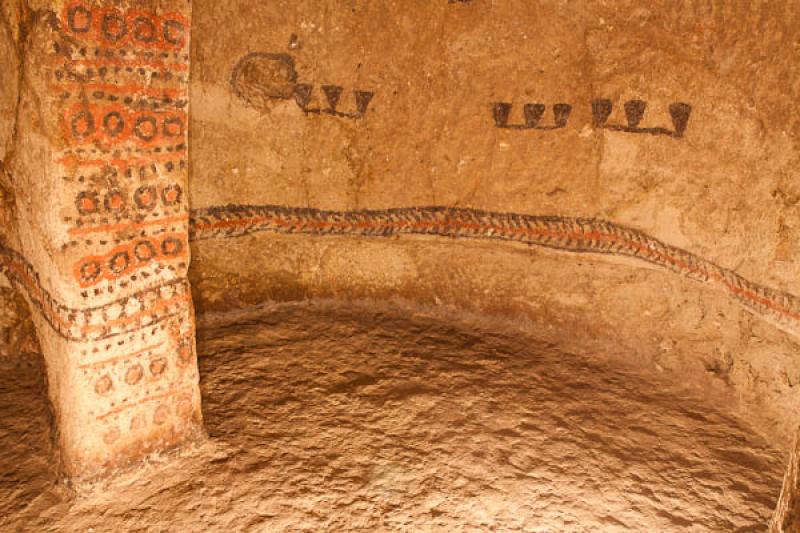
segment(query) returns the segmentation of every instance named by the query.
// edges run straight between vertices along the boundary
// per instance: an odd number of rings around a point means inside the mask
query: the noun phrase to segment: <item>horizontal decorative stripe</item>
[[[390,237],[402,235],[432,235],[458,239],[477,239],[510,241],[576,253],[590,253],[630,257],[653,264],[700,282],[713,284],[755,314],[791,333],[800,336],[800,297],[748,281],[735,272],[682,249],[667,244],[641,231],[604,220],[556,216],[544,216],[491,212],[472,209],[434,206],[378,210],[336,211],[278,206],[228,205],[220,207],[193,210],[190,221],[190,240],[234,237],[262,231],[292,234],[339,235],[370,237]]]
[[[667,244],[641,231],[604,220],[555,216],[540,216],[443,207],[416,207],[382,210],[336,211],[278,206],[228,205],[192,210],[189,221],[191,241],[231,238],[259,232],[324,236],[391,237],[406,235],[424,235],[463,239],[502,240],[575,253],[589,253],[630,257],[655,265],[700,282],[715,286],[756,315],[794,335],[800,336],[800,297],[748,281],[737,273],[687,251]],[[57,302],[41,285],[35,269],[17,252],[0,245],[0,270],[25,292],[57,333],[71,340],[104,339],[155,324],[177,313],[189,300],[188,280],[181,278],[145,290],[102,306],[74,309]],[[129,305],[133,299],[138,307]]]

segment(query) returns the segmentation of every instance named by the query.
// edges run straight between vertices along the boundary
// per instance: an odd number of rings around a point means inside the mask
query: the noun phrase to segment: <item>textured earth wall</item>
[[[0,49],[6,62],[0,87],[0,234],[4,249],[19,251],[47,277],[24,290],[50,289],[75,308],[112,306],[136,287],[182,278],[188,254],[124,263],[108,240],[82,238],[95,225],[130,248],[127,255],[163,248],[168,227],[194,238],[189,276],[199,310],[224,309],[257,302],[327,296],[374,299],[399,298],[446,312],[455,309],[513,321],[558,343],[657,368],[689,381],[722,380],[732,385],[764,431],[788,446],[800,397],[798,264],[800,185],[797,167],[800,117],[793,109],[800,87],[796,55],[800,42],[800,10],[791,2],[764,4],[639,2],[413,1],[198,2],[192,2],[192,50],[162,50],[156,45],[178,30],[158,17],[187,3],[73,2],[3,2]],[[32,321],[20,294],[0,283],[0,355],[35,350]],[[99,449],[137,439],[133,417],[97,425]],[[178,105],[191,82],[191,150],[187,161]],[[111,381],[120,384],[107,403],[139,395],[122,383],[136,361],[125,359]],[[121,69],[102,81],[85,72],[89,62],[110,60]],[[106,345],[76,355],[94,370]],[[176,68],[163,68],[148,54],[176,53]],[[179,221],[150,210],[152,201],[171,204]],[[156,277],[125,287],[116,284],[141,271]],[[88,396],[103,376],[75,379]],[[154,135],[152,116],[165,135],[180,138],[164,145]],[[194,392],[186,416],[198,414],[199,399]],[[106,55],[131,48],[138,59]],[[23,264],[9,251],[2,266]],[[89,177],[75,169],[100,162]],[[153,161],[140,164],[142,146]],[[117,158],[116,146],[133,149]],[[103,430],[113,443],[99,444]]]
[[[799,406],[798,336],[762,318],[780,308],[795,323],[800,315],[781,291],[797,293],[800,202],[798,155],[799,116],[792,110],[800,89],[796,52],[800,44],[800,11],[794,3],[652,2],[643,8],[639,2],[413,1],[197,2],[193,6],[191,208],[199,210],[233,204],[320,208],[336,212],[205,210],[196,234],[218,230],[210,239],[194,241],[190,277],[199,309],[223,309],[251,302],[325,296],[375,298],[398,297],[441,309],[455,308],[511,319],[565,344],[613,346],[617,355],[698,381],[722,379],[737,387],[744,408],[760,412],[762,428],[787,444],[794,427],[787,414]],[[636,243],[645,263],[628,238],[584,225],[566,235],[547,228],[507,230],[506,222],[469,220],[475,211],[596,218],[636,229],[680,250]],[[446,215],[433,226],[418,212],[345,222],[343,211],[433,206],[463,208],[467,215]],[[732,281],[720,291],[709,282],[716,265],[778,292],[770,293]],[[699,268],[679,258],[684,250],[714,266]],[[537,231],[540,246],[529,247],[519,233]],[[261,223],[270,231],[234,237]],[[758,305],[742,307],[742,294]]]

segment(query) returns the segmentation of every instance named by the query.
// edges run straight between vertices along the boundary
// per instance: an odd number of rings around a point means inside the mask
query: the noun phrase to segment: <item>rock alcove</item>
[[[12,530],[445,531],[797,531],[800,298],[800,178],[798,174],[800,9],[792,2],[757,4],[716,2],[544,2],[469,0],[350,1],[5,0],[0,11],[0,459],[0,528]]]

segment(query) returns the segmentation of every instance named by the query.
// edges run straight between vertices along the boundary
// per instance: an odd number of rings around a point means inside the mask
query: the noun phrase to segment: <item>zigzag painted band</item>
[[[233,237],[260,231],[325,235],[346,235],[372,237],[387,237],[406,234],[433,235],[456,238],[506,240],[576,253],[593,253],[632,257],[667,269],[698,281],[712,284],[720,288],[752,312],[792,334],[800,336],[800,297],[766,287],[747,280],[735,272],[682,249],[664,243],[638,230],[601,220],[569,217],[500,213],[461,208],[433,207],[417,207],[381,210],[365,210],[345,212],[275,206],[227,206],[193,210],[190,222],[190,240]]]
[[[292,234],[386,237],[402,235],[430,235],[454,238],[504,240],[576,253],[593,253],[632,257],[662,267],[700,282],[713,284],[755,314],[794,335],[800,337],[800,298],[747,280],[732,270],[726,269],[682,249],[668,245],[638,230],[601,220],[568,217],[528,215],[442,207],[417,207],[382,210],[337,211],[278,206],[227,205],[219,207],[192,210],[190,220],[190,240],[230,238],[263,231]],[[73,309],[60,304],[42,287],[32,266],[18,253],[0,245],[0,268],[18,287],[22,288],[57,333],[70,340],[94,340],[112,337],[158,323],[176,314],[189,300],[188,280],[182,278],[144,290],[136,294],[98,307]]]
[[[59,302],[42,286],[38,274],[27,260],[19,252],[0,245],[0,273],[5,274],[12,283],[27,294],[30,301],[40,312],[49,325],[63,338],[75,341],[101,340],[136,331],[149,326],[153,326],[173,316],[181,314],[190,300],[190,290],[187,278],[181,278],[139,291],[131,295],[100,306],[81,308],[71,308]]]

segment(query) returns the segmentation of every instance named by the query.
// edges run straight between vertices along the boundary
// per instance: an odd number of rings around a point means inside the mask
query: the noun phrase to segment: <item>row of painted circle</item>
[[[107,192],[103,197],[102,204],[98,193],[94,191],[83,191],[78,194],[76,200],[77,211],[82,215],[90,215],[99,213],[102,209],[108,213],[119,213],[125,210],[129,204],[126,194],[117,188]],[[162,187],[160,191],[154,186],[147,185],[139,187],[133,194],[133,200],[137,208],[144,210],[151,210],[156,207],[159,197],[164,206],[168,207],[180,204],[183,192],[179,184],[171,184]]]
[[[132,253],[138,265],[146,264],[160,255],[167,258],[179,256],[184,250],[184,243],[179,237],[170,236],[157,243],[152,240],[139,240],[133,244]],[[115,253],[106,261],[105,267],[111,275],[106,277],[114,278],[125,273],[133,266],[130,248]],[[92,258],[81,262],[79,269],[79,276],[82,284],[90,284],[99,280],[105,268],[100,259]]]
[[[84,141],[97,134],[103,135],[110,140],[120,141],[132,136],[143,142],[150,142],[155,140],[159,137],[172,138],[182,138],[185,133],[185,125],[183,116],[174,114],[161,117],[148,114],[132,114],[118,110],[109,111],[105,113],[94,113],[88,109],[81,109],[72,115],[69,122],[71,135],[79,141]]]
[[[79,35],[85,35],[90,33],[94,30],[95,35],[107,43],[113,45],[120,45],[130,42],[146,46],[166,47],[173,48],[183,47],[186,42],[186,26],[179,15],[159,17],[152,14],[139,11],[124,13],[114,9],[93,9],[79,2],[68,7],[66,11],[66,25],[70,32]]]
[[[139,383],[144,376],[145,372],[141,364],[137,363],[128,368],[125,374],[124,381],[128,385],[133,386]],[[157,357],[150,361],[149,368],[152,378],[158,378],[163,374],[167,367],[167,362],[165,358],[161,357]],[[113,387],[113,380],[109,374],[106,374],[95,382],[95,392],[99,395],[104,395],[111,391]]]
[[[194,409],[190,396],[185,396],[177,400],[175,411],[184,423],[190,421],[193,415]],[[163,425],[168,421],[172,413],[170,406],[166,403],[161,403],[153,410],[152,421],[153,425]],[[106,444],[110,446],[120,438],[122,433],[118,425],[112,425],[104,432],[103,439]],[[131,417],[130,422],[130,431],[135,432],[143,429],[147,427],[147,422],[144,413],[140,412]]]

